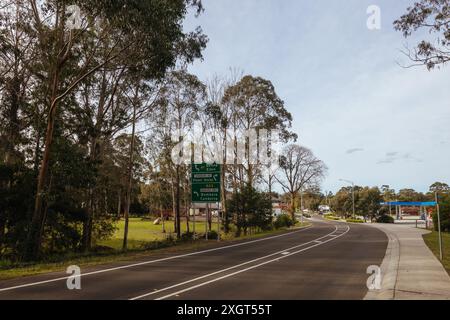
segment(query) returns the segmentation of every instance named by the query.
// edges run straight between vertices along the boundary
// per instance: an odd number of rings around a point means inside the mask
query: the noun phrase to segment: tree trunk
[[[185,205],[186,223],[186,232],[189,233],[190,233],[190,212],[188,194],[189,193],[185,192]],[[187,185],[186,183],[186,187],[188,187]]]
[[[0,255],[2,254],[2,250],[5,243],[5,240],[6,220],[2,213],[1,215],[0,213]]]
[[[291,195],[291,217],[294,221],[295,219],[295,195],[293,192]]]
[[[181,239],[181,232],[180,213],[180,200],[181,202],[180,195],[181,195],[180,188],[180,165],[177,165],[176,168],[176,222],[175,220],[176,229],[177,239]]]
[[[176,182],[174,177],[172,177],[171,189],[172,193],[172,215],[174,219],[174,233],[178,232],[177,231],[176,214],[176,189],[175,184]]]
[[[229,217],[227,211],[226,196],[226,192],[225,187],[226,189],[226,184],[225,182],[226,176],[225,172],[226,168],[225,160],[223,166],[222,164],[221,181],[221,195],[222,213],[224,220],[223,224],[224,226],[224,231],[227,235],[228,234],[230,230],[229,226],[230,222],[229,221]]]
[[[123,251],[127,251],[128,238],[129,218],[129,214],[131,199],[132,180],[133,176],[133,161],[135,145],[135,140],[136,118],[136,100],[133,108],[132,131],[130,146],[128,173],[128,182],[126,195],[125,214],[124,212],[125,220],[124,236],[123,243]],[[136,89],[136,98],[138,93],[137,90],[139,89]]]
[[[117,215],[120,219],[122,211],[121,208],[122,207],[121,200],[121,189],[119,189],[118,194],[118,200],[117,211]]]
[[[46,191],[47,179],[49,167],[50,155],[53,139],[53,133],[56,119],[57,107],[57,101],[56,97],[58,84],[59,72],[57,72],[54,77],[53,83],[52,102],[50,109],[45,138],[45,147],[42,161],[37,183],[37,186],[35,202],[35,206],[29,231],[25,252],[23,258],[28,261],[36,260],[40,252],[41,236],[41,231],[45,222],[45,218],[43,214],[42,209]]]

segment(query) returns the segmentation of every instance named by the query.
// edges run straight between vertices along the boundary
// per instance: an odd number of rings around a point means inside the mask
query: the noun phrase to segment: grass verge
[[[443,245],[443,259],[442,263],[444,267],[449,274],[450,276],[450,233],[442,233]],[[438,232],[434,231],[432,233],[424,235],[423,237],[425,242],[438,259],[439,259],[439,245]]]
[[[282,229],[251,234],[237,238],[230,234],[222,237],[222,241],[220,242],[213,240],[208,241],[204,240],[200,240],[176,243],[172,242],[165,245],[160,238],[152,241],[142,240],[144,235],[147,237],[148,233],[142,234],[142,230],[130,228],[130,234],[134,234],[139,240],[133,239],[135,246],[126,253],[116,250],[111,252],[99,253],[94,253],[87,255],[76,255],[68,256],[57,262],[53,262],[29,264],[12,264],[6,261],[0,261],[0,280],[4,280],[54,272],[64,272],[69,265],[76,265],[84,268],[91,267],[123,261],[130,261],[142,259],[149,259],[157,255],[173,255],[180,254],[191,251],[203,250],[220,246],[227,242],[231,243],[244,240],[258,239],[267,236],[281,234],[289,230],[285,228]],[[114,244],[121,243],[121,239],[118,237],[108,241]],[[303,228],[309,226],[310,223],[297,224],[294,228]],[[151,245],[155,242],[164,245],[156,246]],[[105,246],[107,242],[103,243],[100,244]]]

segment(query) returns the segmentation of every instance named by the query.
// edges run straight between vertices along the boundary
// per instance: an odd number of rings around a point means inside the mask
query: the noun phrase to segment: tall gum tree
[[[92,1],[76,1],[83,13],[89,13],[80,30],[68,30],[66,10],[69,1],[42,1],[30,0],[28,3],[33,16],[32,26],[37,35],[39,49],[43,59],[47,61],[47,80],[49,84],[48,105],[47,112],[48,116],[44,142],[44,150],[37,183],[35,207],[30,226],[28,239],[24,256],[24,260],[33,260],[39,257],[43,227],[45,223],[44,204],[48,189],[48,172],[55,125],[59,103],[76,90],[83,81],[96,73],[107,64],[113,61],[119,65],[131,59],[147,70],[148,77],[162,77],[168,68],[174,65],[180,54],[191,60],[200,57],[207,40],[200,29],[188,34],[183,32],[181,23],[190,7],[194,7],[199,13],[202,9],[201,1],[195,0],[174,1],[126,0],[110,1],[106,0]],[[92,37],[92,41],[100,43],[106,39],[112,43],[111,49],[105,57],[101,59],[97,56],[96,45],[91,52],[84,52],[80,44],[85,37]],[[97,29],[99,23],[102,27]]]
[[[325,164],[315,156],[311,150],[302,146],[295,144],[291,144],[284,148],[283,154],[280,158],[280,175],[277,175],[276,179],[281,185],[284,191],[290,195],[291,207],[290,211],[293,219],[295,219],[295,213],[296,209],[295,200],[298,194],[307,187],[317,185],[326,174],[327,168]]]
[[[240,81],[226,90],[223,99],[223,104],[229,106],[233,112],[230,121],[235,140],[245,144],[245,149],[248,160],[250,157],[249,138],[242,134],[251,130],[267,129],[265,130],[280,130],[283,141],[296,140],[297,136],[289,130],[292,123],[292,116],[285,107],[284,103],[277,94],[273,85],[270,81],[259,77],[255,77],[248,75],[243,77]],[[236,166],[234,174],[237,179],[241,180],[241,188],[243,185],[243,179],[246,179],[245,183],[250,186],[254,186],[256,177],[260,175],[259,163],[252,163],[249,161],[243,161],[247,163]]]

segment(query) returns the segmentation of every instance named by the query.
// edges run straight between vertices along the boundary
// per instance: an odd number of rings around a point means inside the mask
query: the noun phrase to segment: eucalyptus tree
[[[24,6],[25,0],[15,0],[13,1],[2,1],[0,5],[0,199],[0,255],[10,247],[18,247],[21,243],[17,237],[26,232],[22,225],[21,220],[27,216],[27,196],[20,200],[16,197],[24,196],[24,192],[30,196],[29,189],[21,188],[21,184],[26,176],[32,177],[27,164],[30,160],[31,155],[28,148],[29,139],[32,138],[29,127],[32,122],[35,105],[30,104],[34,82],[32,70],[35,60],[35,50],[36,41],[28,31],[30,14]],[[29,179],[26,183],[33,183]],[[23,201],[21,206],[19,201]],[[20,208],[20,212],[16,211]]]
[[[245,177],[248,185],[253,187],[255,178],[259,175],[260,169],[260,163],[252,163],[250,152],[250,138],[248,134],[250,130],[258,130],[262,129],[279,131],[284,141],[288,141],[292,139],[296,139],[296,135],[289,131],[292,121],[292,116],[286,109],[284,103],[276,93],[275,88],[271,82],[260,77],[255,77],[247,75],[242,78],[237,84],[228,88],[224,94],[223,103],[230,106],[232,110],[232,115],[231,119],[234,137],[236,140],[236,144],[240,143],[245,145],[246,161],[241,162],[248,162],[235,167],[239,169],[234,173],[241,182],[241,188]]]
[[[295,217],[295,200],[299,193],[307,187],[312,187],[319,184],[324,177],[327,171],[326,165],[319,159],[315,156],[311,150],[302,146],[295,144],[286,146],[280,159],[280,173],[276,179],[281,185],[284,191],[289,194],[291,202],[291,214],[294,219]]]
[[[229,177],[230,167],[227,157],[229,152],[229,148],[234,149],[229,143],[231,139],[230,132],[232,128],[232,123],[234,112],[233,104],[225,103],[224,98],[225,93],[230,87],[235,85],[242,77],[242,71],[235,69],[230,69],[230,72],[225,76],[215,75],[206,82],[207,102],[202,119],[203,128],[213,133],[211,138],[208,134],[203,135],[207,143],[210,142],[220,146],[220,148],[208,148],[214,153],[220,153],[214,156],[222,164],[221,177],[221,208],[224,219],[223,225],[225,233],[229,232],[230,217],[227,208],[227,190]]]
[[[47,117],[43,156],[39,171],[36,194],[35,207],[29,231],[28,243],[24,257],[29,260],[37,258],[40,250],[43,226],[45,224],[44,203],[48,187],[48,174],[55,127],[58,122],[59,107],[65,99],[71,97],[83,81],[94,75],[111,62],[118,66],[127,65],[130,60],[145,71],[148,77],[155,78],[163,77],[167,69],[174,65],[180,55],[192,60],[201,56],[201,52],[207,41],[200,29],[187,34],[183,32],[181,22],[187,13],[188,8],[193,7],[199,12],[203,9],[199,0],[174,1],[124,0],[77,1],[78,7],[90,16],[85,17],[77,30],[72,29],[66,13],[69,1],[41,1],[31,0],[27,2],[32,16],[32,30],[36,35],[37,43],[42,60],[42,82],[47,84]],[[109,47],[105,55],[99,55],[98,48]],[[94,46],[86,46],[86,43],[94,43]],[[105,42],[109,45],[102,46]]]
[[[183,158],[190,157],[187,153],[191,152],[191,147],[183,148],[186,143],[184,139],[191,135],[194,129],[195,122],[199,119],[199,113],[205,103],[206,95],[206,89],[204,84],[195,76],[189,73],[184,69],[171,71],[167,76],[162,87],[162,96],[160,106],[152,116],[159,119],[159,127],[154,131],[160,135],[159,139],[163,144],[164,164],[167,168],[171,176],[173,195],[173,199],[175,218],[175,227],[178,239],[181,237],[180,218],[180,205],[182,196],[180,183],[182,175],[186,173],[187,167],[183,165]]]
[[[421,0],[414,3],[412,6],[408,7],[407,12],[394,22],[395,29],[402,32],[405,38],[411,37],[413,33],[423,31],[432,36],[419,42],[412,50],[408,49],[404,52],[415,65],[425,65],[430,70],[441,66],[450,61],[450,0]]]

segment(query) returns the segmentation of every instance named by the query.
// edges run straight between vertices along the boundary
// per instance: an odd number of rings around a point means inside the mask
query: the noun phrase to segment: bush
[[[278,217],[274,223],[274,227],[277,229],[284,228],[288,228],[293,226],[297,223],[291,219],[293,218],[286,214],[284,214],[279,216]]]
[[[395,220],[394,219],[394,218],[388,215],[383,215],[379,217],[378,217],[376,221],[378,223],[389,223],[393,224]]]
[[[359,219],[346,219],[346,222],[351,223],[363,223],[366,221]]]
[[[218,239],[218,235],[217,231],[213,230],[212,230],[208,232],[208,239],[211,240],[216,240]]]
[[[326,215],[325,218],[325,219],[338,221],[342,219],[341,218],[330,215]]]
[[[237,228],[235,236],[239,237],[243,231],[247,235],[247,231],[252,228],[258,228],[266,231],[272,224],[273,212],[272,202],[270,196],[267,194],[258,192],[257,190],[252,187],[247,186],[238,192],[233,194],[232,198],[227,203],[227,211],[235,222]]]
[[[450,232],[450,195],[447,195],[444,199],[440,201],[439,206],[440,204],[440,213],[441,227],[441,231],[448,232]],[[433,213],[433,224],[435,228],[436,232],[438,229],[438,224],[437,213]]]
[[[194,240],[194,233],[192,232],[186,232],[181,235],[181,241],[189,241]]]

